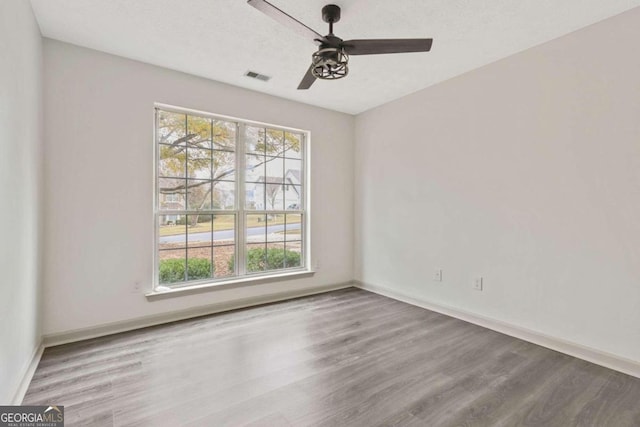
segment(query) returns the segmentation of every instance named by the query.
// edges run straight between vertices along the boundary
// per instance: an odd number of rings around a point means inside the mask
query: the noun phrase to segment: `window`
[[[167,107],[156,107],[156,154],[156,286],[181,286],[259,276],[307,269],[306,232],[308,215],[306,211],[305,152],[306,132],[259,124]]]

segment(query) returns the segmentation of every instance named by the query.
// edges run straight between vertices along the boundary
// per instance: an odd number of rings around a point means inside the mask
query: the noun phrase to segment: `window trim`
[[[307,276],[315,272],[311,270],[310,195],[310,132],[306,130],[212,113],[160,103],[154,103],[153,110],[153,209],[153,263],[152,286],[150,292],[146,293],[147,297],[214,288],[224,286],[240,284],[256,284],[275,280]],[[221,278],[211,278],[181,282],[165,286],[159,282],[159,215],[175,213],[171,211],[159,211],[159,175],[158,171],[160,150],[158,145],[157,124],[158,110],[182,114],[193,115],[236,123],[236,185],[235,210],[208,210],[206,214],[222,214],[235,215],[236,219],[235,247],[236,271],[234,276]],[[303,178],[301,203],[304,209],[298,210],[245,210],[246,186],[245,180],[246,150],[244,127],[248,125],[267,128],[302,134],[301,151],[301,161],[303,172]],[[240,250],[241,245],[246,246],[247,239],[245,223],[246,214],[275,213],[302,214],[301,235],[302,266],[271,271],[245,272],[245,250]]]

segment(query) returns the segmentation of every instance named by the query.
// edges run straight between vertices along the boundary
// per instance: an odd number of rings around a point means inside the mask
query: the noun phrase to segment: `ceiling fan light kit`
[[[343,40],[333,34],[333,25],[340,20],[341,11],[339,6],[331,4],[322,7],[322,19],[329,24],[329,35],[323,36],[265,0],[247,0],[249,4],[282,24],[287,26],[319,46],[319,50],[312,54],[312,63],[299,85],[297,89],[308,89],[317,79],[334,80],[345,77],[348,73],[348,67],[349,55],[362,55],[419,52],[429,52],[432,45],[432,39],[383,39]]]
[[[314,77],[326,80],[339,79],[345,77],[348,73],[348,63],[349,57],[341,48],[328,47],[328,48],[321,49],[312,54],[312,68],[311,70]]]

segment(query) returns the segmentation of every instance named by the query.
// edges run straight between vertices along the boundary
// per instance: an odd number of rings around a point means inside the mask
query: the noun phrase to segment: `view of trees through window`
[[[281,129],[213,117],[158,108],[156,112],[158,257],[157,269],[159,284],[163,285],[197,281],[222,279],[304,267],[303,245],[304,207],[304,134]]]

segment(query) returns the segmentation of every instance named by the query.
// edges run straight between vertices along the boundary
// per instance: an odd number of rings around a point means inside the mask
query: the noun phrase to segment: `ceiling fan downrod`
[[[341,14],[341,10],[339,6],[333,4],[329,4],[322,8],[322,17],[323,21],[329,23],[329,35],[333,35],[333,24],[340,21]]]

